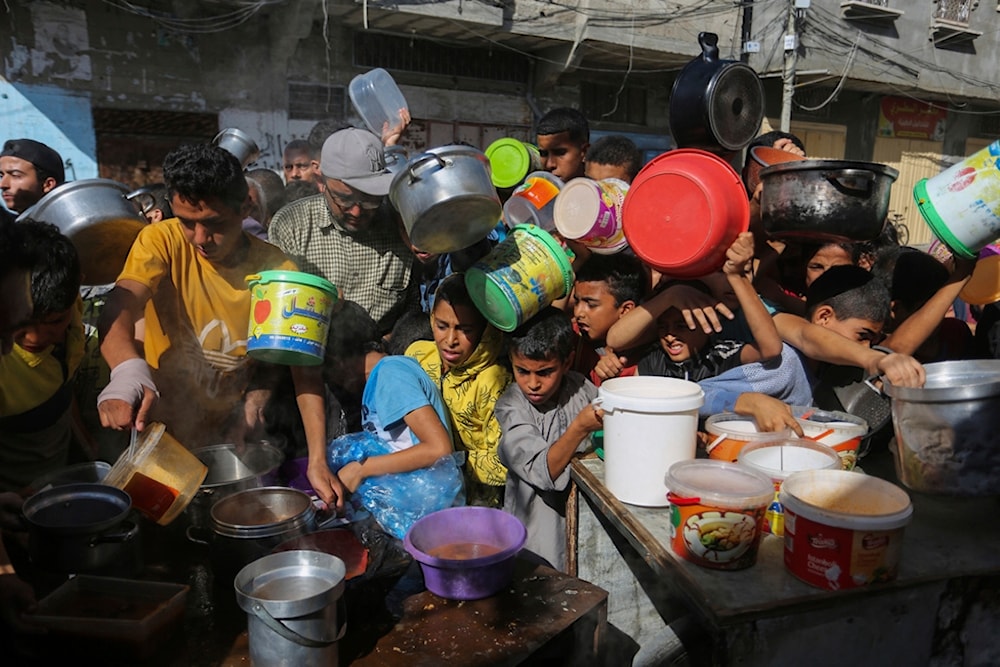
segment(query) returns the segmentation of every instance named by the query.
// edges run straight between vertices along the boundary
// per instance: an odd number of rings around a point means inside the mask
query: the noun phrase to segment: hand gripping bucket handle
[[[271,630],[287,640],[308,648],[324,648],[341,640],[346,632],[346,606],[343,596],[337,600],[337,621],[340,628],[336,638],[329,640],[316,640],[306,637],[285,625],[279,620],[273,617],[260,602],[253,603],[249,610]]]

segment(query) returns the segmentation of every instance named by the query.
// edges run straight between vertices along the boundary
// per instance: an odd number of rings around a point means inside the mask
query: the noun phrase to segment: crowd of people
[[[469,248],[438,256],[414,247],[387,196],[393,176],[384,165],[385,146],[395,144],[400,135],[344,127],[319,146],[293,140],[283,152],[284,179],[264,168],[247,171],[226,150],[210,144],[182,145],[164,158],[164,184],[142,188],[130,196],[146,220],[114,285],[101,293],[98,307],[81,297],[80,263],[71,243],[50,224],[14,218],[64,181],[62,159],[51,148],[26,138],[7,141],[0,156],[0,184],[6,209],[0,225],[0,331],[3,347],[0,365],[0,518],[21,501],[38,475],[75,461],[118,455],[99,442],[95,425],[122,434],[159,420],[186,447],[264,439],[283,447],[288,458],[308,457],[308,478],[318,498],[338,510],[365,479],[422,469],[457,451],[464,453],[465,501],[512,511],[528,528],[527,552],[556,568],[565,568],[565,510],[571,461],[602,427],[603,412],[591,404],[602,381],[633,374],[677,377],[700,383],[706,396],[702,417],[728,410],[752,416],[760,429],[802,432],[790,405],[811,405],[841,411],[836,388],[878,375],[900,385],[921,385],[927,361],[998,356],[996,315],[986,306],[976,331],[950,313],[975,264],[959,258],[940,259],[894,242],[891,225],[880,238],[860,244],[783,242],[766,237],[759,216],[760,185],[750,185],[751,229],[734,240],[719,271],[701,278],[679,280],[647,266],[628,250],[602,256],[569,239],[575,277],[572,291],[505,336],[488,321],[469,294],[462,273],[493,248],[504,228]],[[339,291],[322,366],[267,365],[246,355],[246,334],[251,298],[245,277],[269,270],[300,270],[328,279]],[[576,110],[560,107],[539,119],[536,142],[545,169],[565,181],[579,177],[632,181],[642,165],[642,154],[627,137],[605,136],[591,144],[588,121]],[[333,471],[328,451],[337,436],[363,430],[389,443],[390,453],[361,458]],[[0,553],[0,615],[19,629],[34,596]],[[754,143],[804,154],[803,144],[790,135],[768,132]]]

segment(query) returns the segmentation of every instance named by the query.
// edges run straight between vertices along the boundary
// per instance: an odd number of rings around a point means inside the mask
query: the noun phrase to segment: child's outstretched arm
[[[754,343],[747,343],[741,350],[740,357],[742,364],[777,358],[781,355],[782,341],[772,318],[758,296],[751,282],[746,276],[746,266],[752,261],[754,252],[754,240],[751,232],[742,232],[727,251],[723,271],[738,300],[754,339]]]
[[[566,430],[549,448],[546,456],[550,478],[554,480],[560,476],[570,462],[581,442],[592,433],[603,428],[603,411],[591,405],[586,405],[577,415]]]
[[[687,285],[674,285],[663,290],[648,300],[625,313],[609,329],[606,339],[607,345],[617,349],[630,349],[642,343],[655,340],[655,322],[660,315],[672,306],[680,310],[688,326],[693,330],[699,327],[707,334],[722,331],[718,313],[731,320],[735,315],[722,303],[713,297]]]
[[[450,436],[432,405],[424,405],[404,415],[405,422],[419,442],[409,448],[389,454],[371,457],[358,462],[350,462],[337,472],[343,484],[353,493],[366,478],[393,473],[408,472],[428,467],[444,456],[452,453],[452,442]]]

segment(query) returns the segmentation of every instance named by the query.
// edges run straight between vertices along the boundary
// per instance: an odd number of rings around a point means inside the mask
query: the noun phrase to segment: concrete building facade
[[[777,128],[783,104],[791,106],[791,130],[803,136],[811,155],[890,163],[902,170],[892,210],[917,228],[922,224],[906,200],[913,182],[1000,137],[1000,72],[986,64],[996,63],[1000,14],[971,0],[858,0],[714,0],[547,0],[258,0],[63,0],[9,0],[0,31],[4,67],[0,81],[0,135],[34,137],[51,144],[66,158],[69,178],[108,177],[136,186],[158,180],[162,155],[182,141],[211,139],[220,128],[237,127],[253,136],[263,151],[257,166],[279,169],[283,146],[295,138],[321,139],[339,126],[360,123],[346,92],[350,79],[377,66],[387,69],[401,87],[414,119],[405,143],[414,150],[459,140],[483,147],[502,135],[530,139],[537,116],[553,106],[578,106],[591,120],[595,133],[627,133],[650,157],[671,147],[667,111],[672,83],[679,69],[698,53],[698,32],[717,32],[723,58],[745,60],[760,73],[765,85],[767,122]],[[785,94],[786,44],[796,55],[793,95]]]

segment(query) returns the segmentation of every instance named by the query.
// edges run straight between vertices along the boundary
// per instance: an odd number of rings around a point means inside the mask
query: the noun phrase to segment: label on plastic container
[[[761,532],[760,528],[765,510],[763,506],[758,508],[739,510],[710,507],[668,495],[670,502],[670,542],[675,553],[685,559],[707,568],[730,570],[742,569],[752,566],[756,561]]]
[[[787,568],[798,578],[817,587],[832,590],[855,588],[878,582],[890,581],[897,576],[903,532],[902,528],[880,531],[848,529],[823,525],[785,509],[785,526],[784,561]]]

